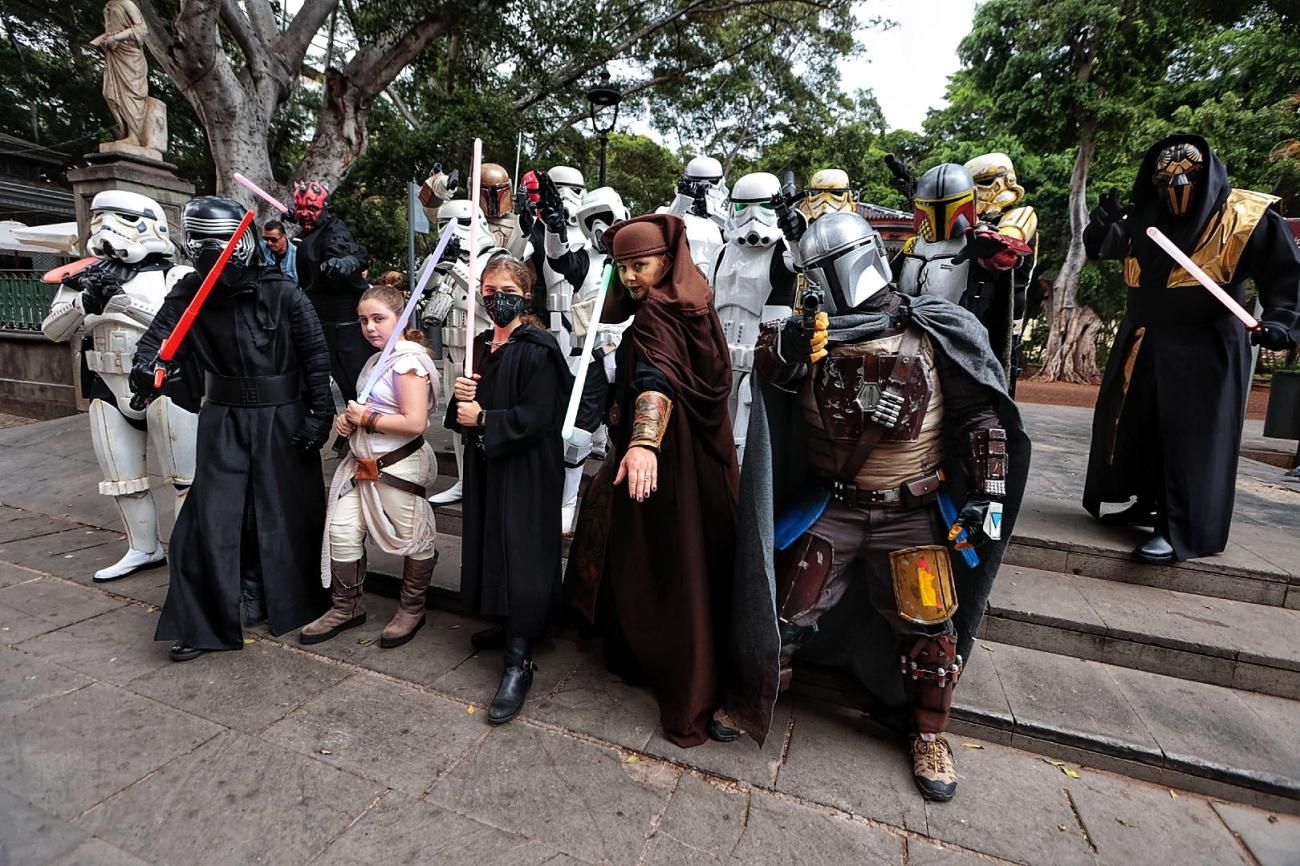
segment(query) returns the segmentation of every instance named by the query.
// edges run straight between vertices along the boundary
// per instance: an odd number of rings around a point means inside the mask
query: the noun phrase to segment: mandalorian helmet
[[[293,201],[294,217],[306,233],[312,231],[322,220],[329,203],[330,190],[325,183],[317,181],[299,182],[295,187]]]
[[[468,260],[470,247],[469,242],[469,232],[473,215],[470,201],[466,199],[452,199],[442,204],[437,213],[436,230],[439,236],[449,221],[455,220],[457,224],[454,234],[459,243],[462,260]],[[478,231],[478,252],[482,254],[493,247],[494,239],[489,225],[481,209],[478,209],[479,224]]]
[[[570,227],[578,227],[578,210],[582,203],[586,188],[585,180],[582,174],[578,169],[567,166],[554,166],[547,173],[555,184],[563,201],[567,222]]]
[[[483,163],[480,172],[480,207],[489,219],[494,219],[509,215],[512,211],[512,188],[510,176],[503,166],[493,163]]]
[[[974,228],[977,222],[975,206],[975,183],[969,171],[961,165],[949,163],[931,168],[918,179],[914,196],[914,224],[916,232],[927,242],[945,241],[960,237],[969,229]]]
[[[606,230],[615,223],[629,218],[630,214],[618,193],[609,186],[597,188],[586,193],[577,212],[577,219],[583,233],[598,252],[608,253],[602,239]]]
[[[783,237],[772,201],[774,196],[780,193],[781,183],[775,175],[763,171],[742,176],[731,191],[731,210],[727,227],[727,236],[737,245],[768,247]]]
[[[166,217],[160,205],[152,199],[137,193],[119,190],[108,190],[96,194],[91,203],[90,236],[87,245],[89,252],[99,258],[134,264],[142,261],[151,254],[159,254],[171,258],[174,254]]]
[[[880,234],[864,219],[855,213],[831,213],[812,223],[800,241],[799,247],[808,281],[825,293],[821,308],[832,315],[847,313],[886,288],[892,276]]]
[[[830,213],[841,212],[855,213],[857,207],[847,173],[840,169],[823,169],[814,173],[804,199],[799,203],[798,208],[810,222]]]
[[[995,220],[1004,212],[1018,203],[1025,196],[1024,188],[1018,184],[1013,163],[1005,153],[994,152],[979,156],[965,163],[964,167],[971,175],[976,187],[976,209],[979,216]]]
[[[703,183],[707,186],[706,194],[707,208],[711,217],[725,222],[727,211],[727,201],[729,193],[725,182],[723,168],[717,159],[705,156],[692,158],[686,165],[681,182],[694,183]]]
[[[1189,142],[1181,142],[1163,148],[1157,156],[1152,183],[1164,192],[1163,200],[1171,215],[1182,216],[1188,212],[1199,183],[1205,171],[1205,159],[1199,148]]]
[[[214,196],[202,196],[190,200],[182,207],[181,218],[185,251],[198,271],[205,275],[211,270],[220,254],[239,226],[246,211],[242,205],[231,199]],[[233,265],[248,266],[258,254],[258,247],[252,226],[249,226],[239,238],[229,261]]]

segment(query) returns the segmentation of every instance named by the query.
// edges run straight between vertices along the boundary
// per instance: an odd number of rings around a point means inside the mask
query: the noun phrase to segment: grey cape
[[[769,730],[778,691],[780,638],[778,630],[774,564],[774,520],[805,486],[806,428],[797,397],[760,381],[754,389],[741,483],[741,499],[737,528],[737,562],[728,650],[735,683],[726,707],[744,730],[762,745]],[[1030,444],[1014,402],[1008,397],[1005,372],[990,348],[986,330],[971,312],[936,297],[909,297],[913,323],[928,334],[936,351],[944,353],[987,394],[1008,434],[1008,491],[1004,506],[1003,541],[979,547],[980,566],[968,569],[959,553],[951,556],[960,607],[955,615],[960,652],[967,661],[991,588],[1020,510],[1030,458]],[[902,726],[906,706],[897,661],[896,638],[887,623],[871,610],[861,586],[854,585],[837,607],[822,618],[818,633],[802,647],[797,658],[801,667],[810,662],[849,672],[865,689],[865,708],[886,724]],[[879,313],[862,313],[831,317],[830,344],[856,343],[872,338],[891,328],[889,315]],[[946,433],[944,469],[949,481],[945,488],[959,509],[968,495],[954,436]]]

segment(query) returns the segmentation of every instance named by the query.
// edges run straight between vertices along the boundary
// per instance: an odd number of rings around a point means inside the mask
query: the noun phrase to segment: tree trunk
[[[1100,326],[1100,319],[1092,309],[1076,307],[1079,276],[1086,261],[1082,235],[1088,219],[1086,199],[1088,170],[1096,149],[1096,132],[1094,123],[1086,121],[1080,125],[1080,142],[1069,185],[1069,206],[1071,237],[1065,260],[1052,286],[1049,313],[1049,336],[1041,370],[1035,378],[1041,381],[1059,381],[1093,383],[1100,380],[1096,362],[1095,338]]]

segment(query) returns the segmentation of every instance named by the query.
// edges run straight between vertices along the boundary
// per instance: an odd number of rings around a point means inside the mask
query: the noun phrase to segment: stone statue
[[[100,151],[127,153],[160,161],[167,144],[166,108],[164,103],[148,95],[148,68],[144,50],[144,43],[147,27],[137,5],[131,0],[106,0],[104,8],[104,32],[91,41],[90,45],[102,51],[105,57],[103,94],[118,125],[120,136],[118,140],[100,145]]]

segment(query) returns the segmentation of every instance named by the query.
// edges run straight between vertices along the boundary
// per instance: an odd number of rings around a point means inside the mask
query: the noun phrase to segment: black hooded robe
[[[573,379],[553,334],[525,324],[513,331],[507,344],[493,353],[490,349],[491,330],[475,339],[475,370],[481,375],[476,396],[486,416],[481,438],[476,427],[471,434],[474,444],[465,449],[461,594],[466,606],[488,616],[504,618],[512,635],[532,639],[540,637],[561,599],[561,513],[564,479],[563,442],[560,433]],[[461,432],[456,420],[457,401],[451,400],[444,426]]]
[[[364,339],[357,317],[357,302],[369,286],[362,274],[368,264],[368,257],[345,223],[327,209],[319,222],[301,237],[297,254],[298,282],[310,298],[319,319],[328,349],[332,377],[345,400],[356,400],[356,386],[362,367],[378,349]],[[327,275],[321,272],[321,265],[330,259],[355,255],[359,262],[358,271],[350,275]]]
[[[296,375],[300,398],[275,405],[227,405],[213,398],[213,387],[199,414],[194,482],[173,528],[169,549],[170,584],[154,639],[176,641],[201,649],[238,649],[243,646],[240,616],[241,571],[262,582],[271,633],[287,633],[317,618],[328,604],[320,582],[320,543],[324,529],[325,497],[319,453],[305,453],[289,443],[298,432],[323,442],[333,418],[333,405],[328,383],[329,363],[319,323],[310,303],[293,282],[272,268],[246,270],[232,285],[217,284],[182,345],[179,355],[192,357],[207,375],[236,378]],[[137,358],[152,359],[197,289],[201,279],[194,273],[177,283],[139,344]]]
[[[1199,135],[1176,134],[1156,143],[1146,154],[1132,191],[1133,210],[1126,220],[1108,225],[1090,223],[1083,236],[1090,258],[1126,258],[1126,277],[1131,277],[1127,311],[1116,336],[1096,404],[1083,505],[1096,518],[1102,502],[1125,503],[1134,495],[1150,495],[1165,507],[1168,537],[1179,560],[1211,555],[1225,550],[1233,509],[1239,449],[1249,383],[1251,348],[1247,329],[1201,285],[1182,280],[1169,287],[1175,262],[1145,234],[1147,226],[1156,226],[1195,261],[1202,243],[1215,243],[1233,215],[1227,212],[1243,193],[1232,194],[1225,167]],[[1273,207],[1266,207],[1248,232],[1239,260],[1222,284],[1229,295],[1244,305],[1247,277],[1257,285],[1264,320],[1274,322],[1300,338],[1300,254],[1284,220]],[[1206,166],[1187,216],[1169,215],[1151,181],[1159,150],[1182,141],[1193,143],[1205,155]],[[1246,193],[1258,209],[1267,203],[1260,194]]]

